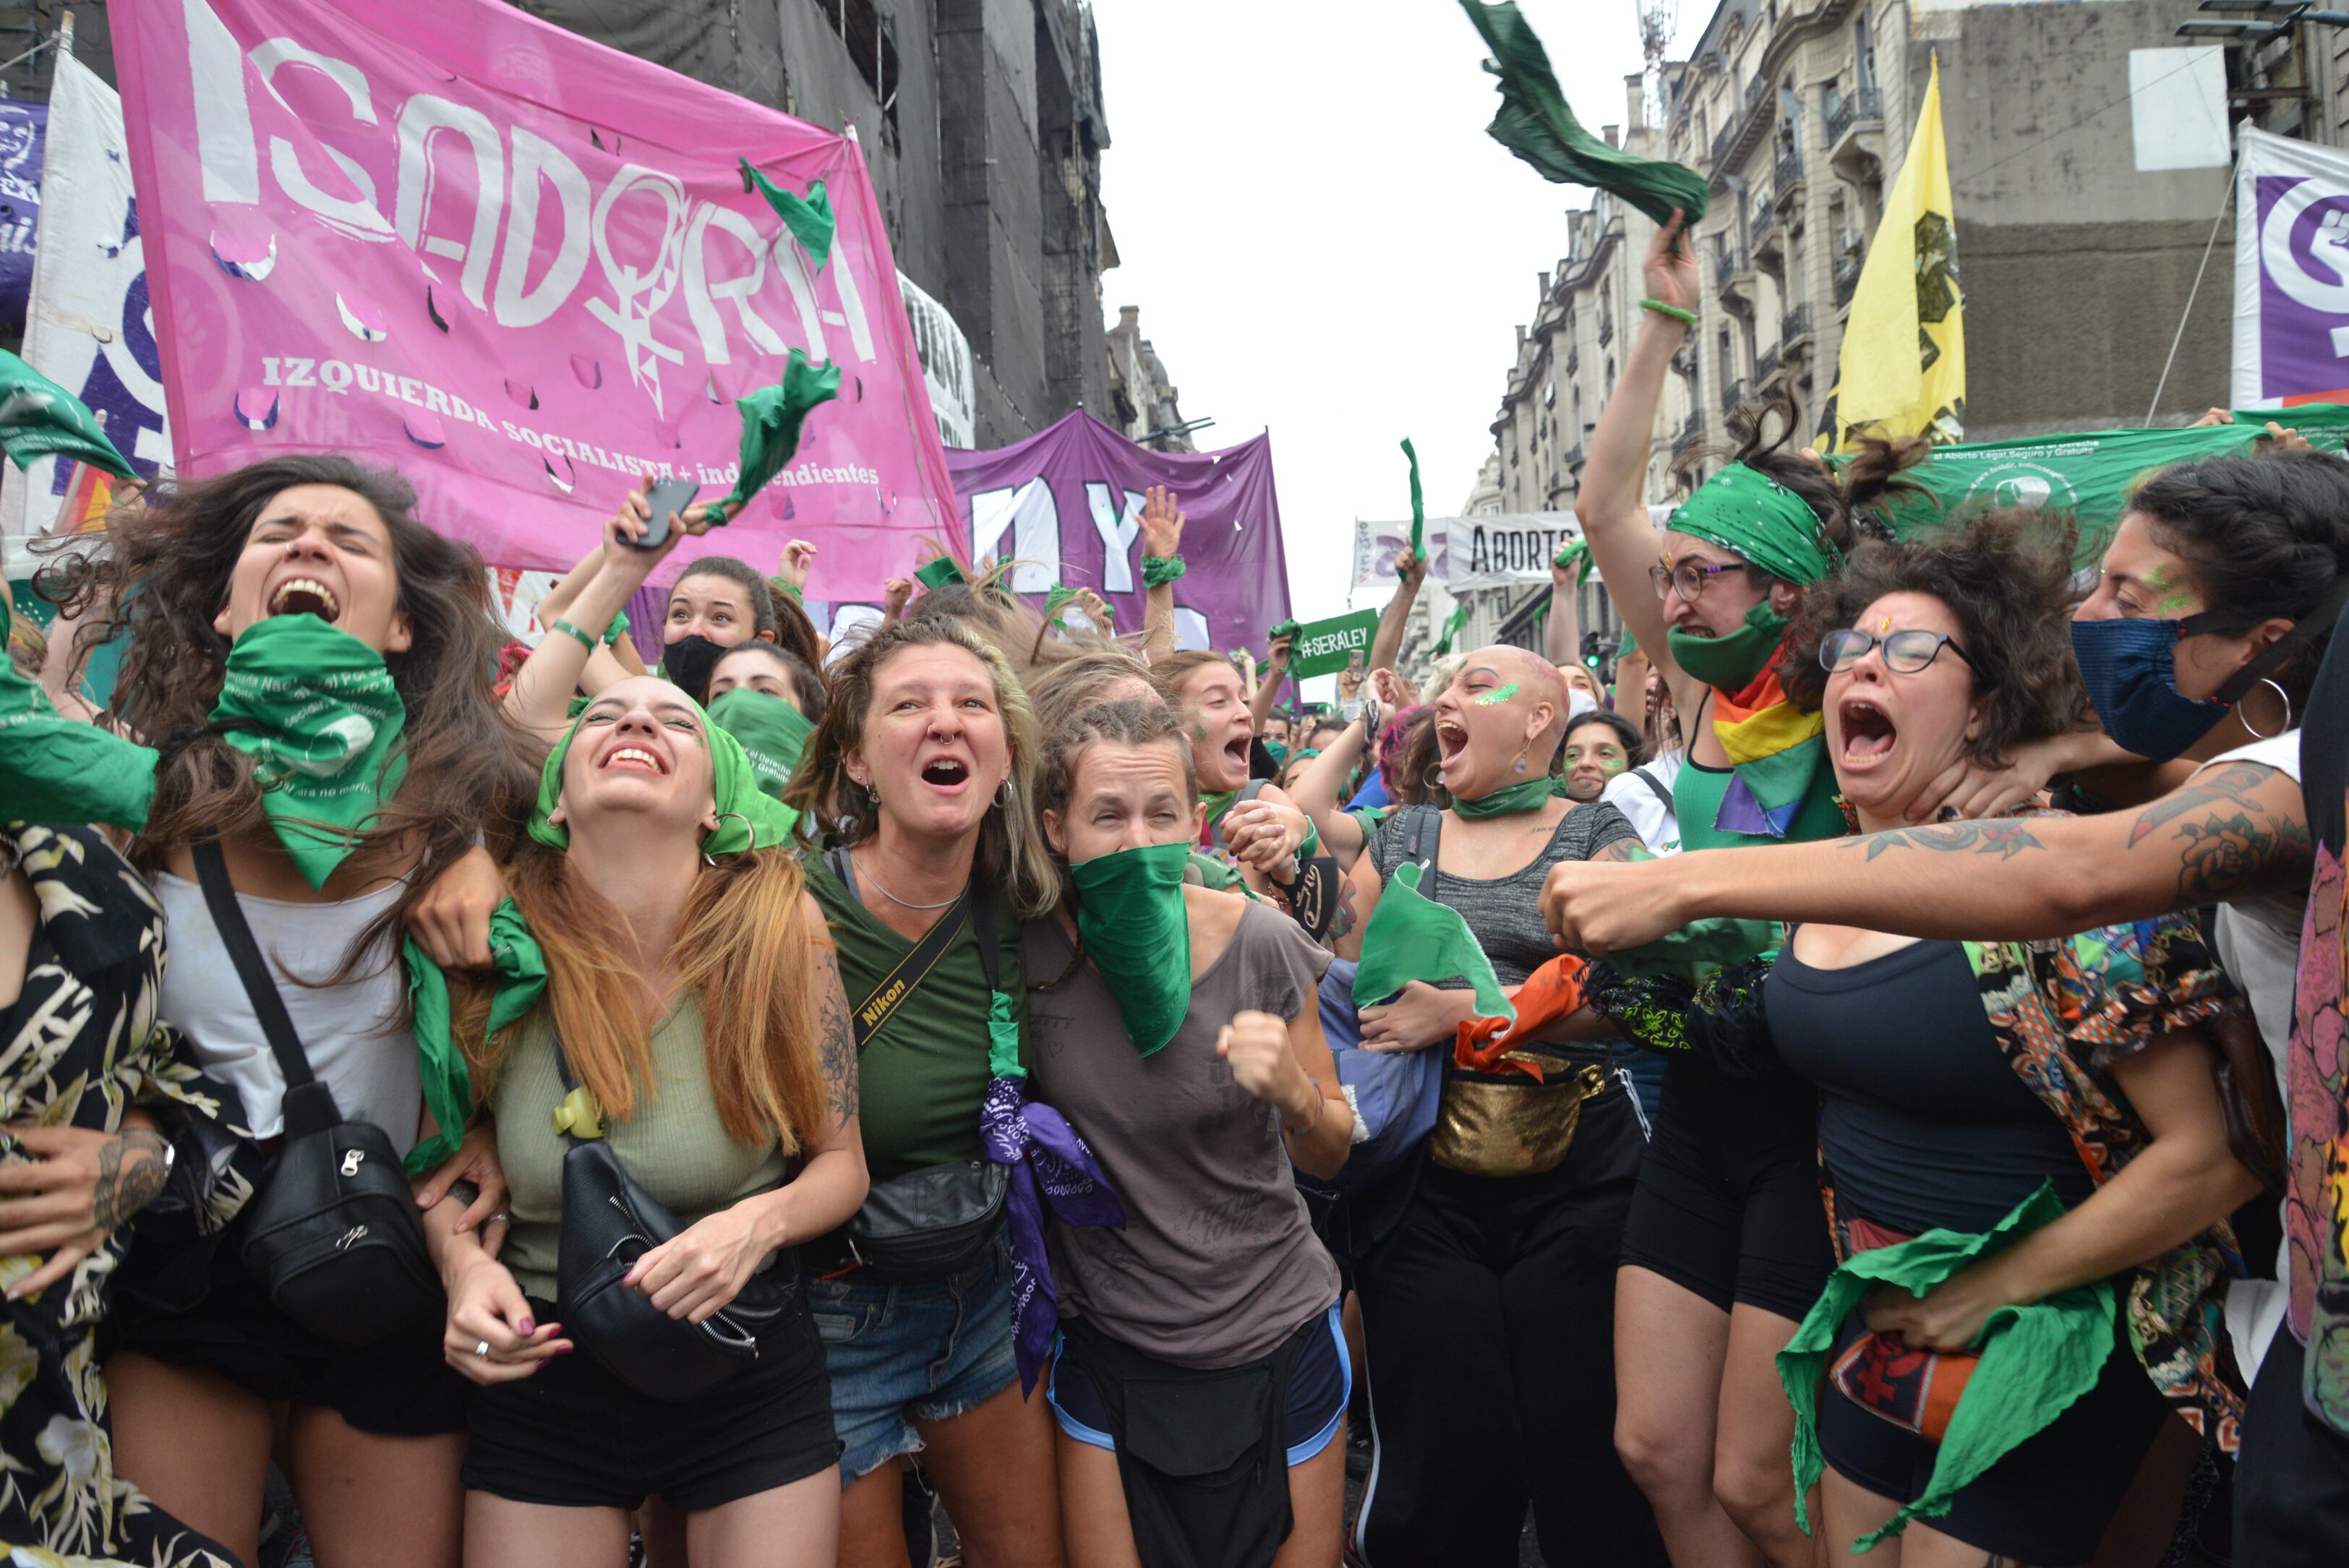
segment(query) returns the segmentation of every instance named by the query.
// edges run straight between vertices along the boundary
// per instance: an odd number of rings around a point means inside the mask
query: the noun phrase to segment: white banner
[[[968,338],[945,306],[921,289],[901,272],[898,280],[941,440],[946,447],[968,449],[976,448],[976,390],[974,364]]]
[[[67,55],[57,60],[50,106],[42,211],[22,356],[31,366],[78,396],[143,477],[170,469],[171,454],[157,348],[119,98],[113,89]],[[20,474],[9,464],[0,483],[0,555],[11,578],[27,575],[35,563],[26,542],[52,530],[74,464],[46,457]]]
[[[1431,574],[1455,594],[1475,589],[1548,583],[1552,556],[1569,540],[1579,537],[1580,530],[1570,511],[1426,519],[1423,535],[1432,559]],[[1408,543],[1412,526],[1406,521],[1357,521],[1353,588],[1362,591],[1394,584],[1394,563]]]

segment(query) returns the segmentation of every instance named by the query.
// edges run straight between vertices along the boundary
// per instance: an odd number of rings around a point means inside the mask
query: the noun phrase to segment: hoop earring
[[[754,848],[760,830],[750,824],[750,818],[740,812],[719,812],[719,822],[709,833],[722,833],[726,829],[726,820],[732,816],[751,837],[751,845],[742,845],[742,849]],[[707,850],[702,850],[702,863],[706,866],[718,866],[717,857]]]
[[[2279,729],[2271,734],[2263,733],[2253,727],[2248,717],[2247,705],[2238,702],[2236,711],[2246,730],[2259,739],[2267,740],[2289,732],[2292,727],[2293,711],[2289,695],[2272,677],[2262,677],[2251,689],[2264,686],[2275,691],[2283,706],[2283,720]]]
[[[865,787],[868,794],[868,804],[872,807],[877,809],[880,803],[880,796],[877,789],[877,785],[868,782]]]
[[[1016,795],[1016,786],[1008,773],[999,789],[996,804],[1009,810]]]

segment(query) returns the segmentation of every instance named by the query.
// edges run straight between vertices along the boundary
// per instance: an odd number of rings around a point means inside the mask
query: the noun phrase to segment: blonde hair
[[[830,1122],[817,1026],[822,1012],[817,954],[832,946],[822,922],[808,916],[800,861],[785,849],[728,855],[698,868],[673,952],[682,991],[700,1007],[705,1062],[721,1123],[734,1140],[756,1148],[773,1139],[792,1157]],[[624,913],[572,872],[566,853],[524,839],[511,872],[512,895],[545,956],[548,990],[531,1014],[549,1013],[565,1058],[605,1115],[624,1119],[656,1092],[643,988],[630,954],[636,944]],[[484,1099],[521,1022],[491,1041],[483,1037],[491,988],[468,979],[460,1014],[479,1094]]]
[[[1063,723],[1099,700],[1099,693],[1122,680],[1135,679],[1155,691],[1151,666],[1132,652],[1112,644],[1083,649],[1030,681],[1030,694],[1041,733],[1048,738],[1057,734]]]
[[[892,657],[913,647],[951,645],[972,655],[987,671],[1009,745],[1011,799],[991,803],[982,822],[973,873],[981,885],[1002,886],[1022,916],[1045,913],[1059,899],[1058,879],[1036,820],[1036,796],[1042,753],[1030,702],[1001,651],[979,631],[957,618],[939,616],[894,622],[882,626],[842,658],[832,675],[830,708],[806,744],[800,767],[785,788],[785,802],[801,811],[804,824],[834,831],[842,843],[853,844],[876,830],[878,809],[846,772],[846,756],[862,746],[878,674]]]

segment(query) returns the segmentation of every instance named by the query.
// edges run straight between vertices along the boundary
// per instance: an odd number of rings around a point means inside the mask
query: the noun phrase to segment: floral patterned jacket
[[[2170,1033],[2200,1025],[2219,1013],[2232,992],[2192,916],[2174,914],[2054,940],[1963,944],[1993,1035],[2011,1067],[2064,1126],[2085,1169],[2101,1186],[2147,1146],[2151,1136],[2119,1088],[2112,1067]],[[2124,1309],[2133,1346],[2151,1378],[2197,1431],[2214,1436],[2224,1452],[2237,1449],[2246,1391],[2223,1331],[2222,1303],[2228,1281],[2248,1272],[2231,1233],[2223,1222],[2129,1274]],[[1770,964],[1766,957],[1719,971],[1693,987],[1670,981],[1628,979],[1595,965],[1591,1002],[1643,1045],[1705,1053],[1733,1078],[1786,1072],[1771,1044],[1761,985]],[[1850,1250],[1823,1171],[1822,1181],[1839,1257]]]

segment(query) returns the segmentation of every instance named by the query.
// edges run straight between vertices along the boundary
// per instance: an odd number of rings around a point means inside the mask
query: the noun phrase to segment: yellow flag
[[[1909,150],[1865,259],[1845,329],[1830,415],[1835,450],[1850,451],[1852,428],[1864,425],[1881,436],[1923,435],[1937,445],[1963,440],[1965,354],[1952,200],[1942,124],[1937,53]]]

